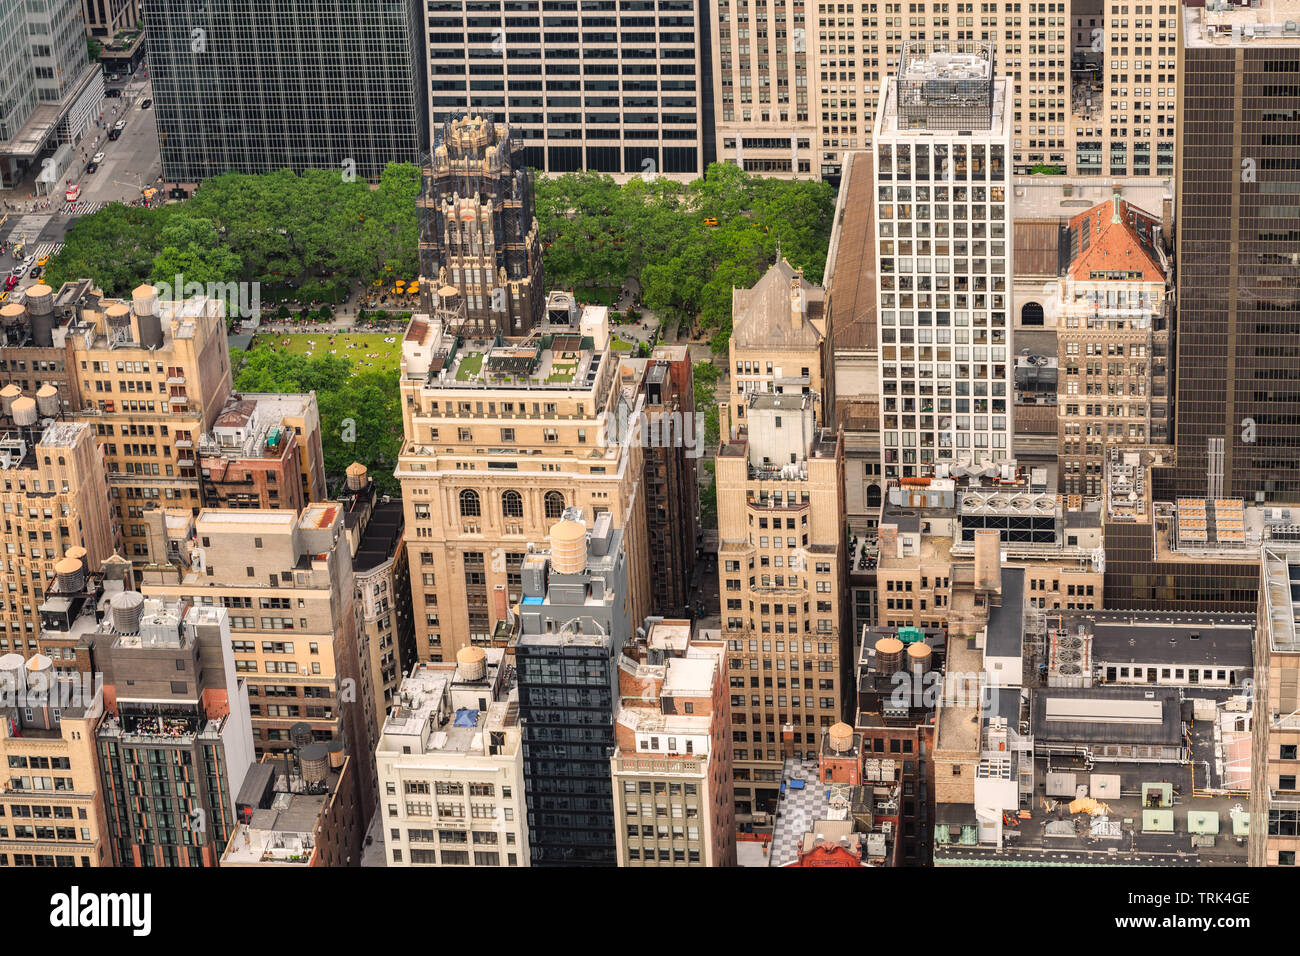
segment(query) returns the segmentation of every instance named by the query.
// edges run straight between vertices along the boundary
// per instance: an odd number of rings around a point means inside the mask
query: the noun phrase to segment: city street
[[[0,276],[7,276],[17,264],[12,253],[16,243],[23,243],[25,254],[33,255],[30,267],[9,299],[34,282],[29,269],[43,256],[51,256],[61,249],[68,230],[79,217],[93,213],[110,202],[132,202],[140,197],[142,188],[155,184],[162,171],[154,109],[142,110],[139,103],[153,95],[143,66],[137,75],[126,84],[118,84],[123,96],[104,99],[104,116],[99,126],[89,131],[77,147],[75,159],[64,177],[81,186],[82,192],[74,207],[65,202],[66,183],[61,181],[49,196],[34,196],[34,182],[39,166],[21,187],[0,193],[0,237],[7,250],[0,258]],[[107,135],[117,121],[124,118],[127,123],[118,141],[110,140]],[[85,173],[86,166],[97,152],[104,152],[104,159],[94,173]]]

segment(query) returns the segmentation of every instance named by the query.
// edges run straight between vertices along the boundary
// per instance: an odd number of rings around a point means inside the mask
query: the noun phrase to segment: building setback
[[[385,721],[376,756],[381,797],[385,861],[389,867],[462,866],[485,867],[529,866],[529,824],[524,808],[524,768],[514,670],[503,649],[468,647],[460,649],[455,663],[418,663],[403,680]]]
[[[321,3],[316,0],[215,0],[197,6],[188,0],[143,0],[142,11],[146,31],[164,178],[170,182],[193,183],[227,172],[255,173],[320,168],[374,182],[389,163],[416,163],[427,148],[427,127],[423,99],[423,55],[414,38],[421,37],[414,0],[356,0],[350,3]]]
[[[195,608],[187,601],[150,601],[119,586],[108,594],[103,618],[86,638],[94,644],[96,664],[104,668],[106,714],[96,733],[101,781],[115,866],[215,867],[235,824],[235,800],[253,755],[247,684],[236,674],[225,608]]]
[[[736,866],[736,833],[732,782],[730,717],[725,672],[725,647],[718,632],[691,634],[692,624],[689,619],[647,619],[618,662],[620,699],[615,724],[617,748],[611,758],[619,866],[691,866],[720,867]]]

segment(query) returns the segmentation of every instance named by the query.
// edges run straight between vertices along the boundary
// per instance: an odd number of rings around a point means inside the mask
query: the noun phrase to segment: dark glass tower
[[[387,163],[416,162],[427,147],[423,42],[415,0],[142,0],[164,176],[170,182],[192,183],[230,171],[256,173],[283,169],[323,168],[355,173],[356,179],[376,181]]]
[[[552,553],[529,554],[522,568],[521,632],[515,648],[524,753],[524,771],[532,866],[616,866],[617,858],[610,760],[615,747],[614,716],[618,701],[618,662],[630,628],[626,605],[627,569],[621,530],[612,529],[608,513],[599,516],[588,540],[579,512],[574,508],[551,530]]]
[[[1177,247],[1178,311],[1176,329],[1175,402],[1177,466],[1167,486],[1158,478],[1156,493],[1300,502],[1300,36],[1259,16],[1252,27],[1241,17],[1264,12],[1235,6],[1226,11],[1184,6],[1180,67]]]
[[[469,115],[445,122],[437,132],[430,162],[424,167],[418,207],[421,275],[425,278],[426,311],[434,312],[431,296],[448,297],[439,290],[454,289],[466,306],[465,317],[471,334],[519,336],[531,332],[545,310],[543,265],[531,174],[522,164],[523,144],[508,125]]]

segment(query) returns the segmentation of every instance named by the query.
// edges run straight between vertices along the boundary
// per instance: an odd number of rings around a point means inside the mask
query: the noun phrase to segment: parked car
[[[85,171],[88,174],[92,174],[96,172],[98,168],[98,163],[93,161],[86,166]]]
[[[147,98],[142,101],[140,106],[141,110],[147,110],[151,107],[152,103],[152,99]]]
[[[5,292],[12,290],[17,284],[19,280],[19,275],[15,272],[10,274],[7,278],[5,284]]]

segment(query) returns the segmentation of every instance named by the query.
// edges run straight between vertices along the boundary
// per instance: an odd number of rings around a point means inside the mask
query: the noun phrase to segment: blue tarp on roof
[[[790,781],[790,790],[801,790],[805,788],[805,781],[801,779],[795,779]]]
[[[543,598],[533,596],[531,597],[525,596],[521,602],[525,605],[539,605],[543,604]]]
[[[454,726],[461,727],[475,727],[480,712],[476,709],[463,708],[457,711],[454,720]]]

